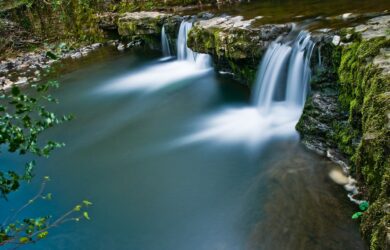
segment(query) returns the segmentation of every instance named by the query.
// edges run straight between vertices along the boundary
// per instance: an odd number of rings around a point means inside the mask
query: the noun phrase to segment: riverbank
[[[390,166],[389,151],[390,106],[389,87],[389,15],[368,20],[367,24],[349,28],[327,30],[323,29],[312,31],[317,45],[312,58],[312,66],[313,72],[311,84],[312,90],[297,128],[302,137],[302,141],[307,147],[341,165],[346,173],[356,178],[359,184],[359,192],[350,196],[355,200],[368,200],[370,204],[369,209],[363,215],[361,221],[362,234],[370,241],[371,249],[385,249],[390,246],[389,215]],[[147,46],[153,49],[159,49],[162,26],[166,28],[169,44],[174,47],[179,26],[182,20],[191,20],[194,24],[188,36],[188,46],[195,51],[212,55],[217,70],[231,73],[244,84],[250,87],[255,77],[258,65],[269,45],[280,36],[285,36],[296,27],[291,23],[283,24],[256,24],[257,17],[247,20],[237,16],[221,16],[205,13],[195,16],[181,16],[169,13],[153,12],[133,12],[131,13],[105,13],[94,16],[92,28],[100,27],[98,34],[115,31],[121,38],[121,42],[107,42],[121,50],[134,46]],[[59,46],[52,50],[44,49],[37,49],[33,52],[25,52],[20,56],[3,60],[0,65],[0,82],[6,88],[14,83],[19,84],[39,81],[40,75],[54,63],[66,58],[79,58],[100,47],[101,43],[94,44],[75,49]]]

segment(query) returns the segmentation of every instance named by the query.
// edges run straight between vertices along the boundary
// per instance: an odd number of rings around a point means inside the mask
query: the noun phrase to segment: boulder
[[[120,16],[118,20],[118,31],[119,35],[124,36],[149,35],[157,35],[161,34],[161,30],[163,25],[168,17],[172,17],[172,15],[159,12],[150,12],[142,11],[138,12],[126,13]]]
[[[288,34],[293,26],[289,24],[270,24],[258,26],[253,25],[255,19],[245,20],[240,16],[233,17],[229,16],[212,17],[207,20],[200,20],[195,22],[189,34],[188,41],[188,47],[197,52],[211,54],[214,58],[215,65],[220,70],[234,73],[239,79],[248,84],[253,83],[258,65],[264,52],[270,43],[280,36]]]

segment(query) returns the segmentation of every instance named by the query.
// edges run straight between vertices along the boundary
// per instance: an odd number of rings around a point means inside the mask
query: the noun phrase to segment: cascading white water
[[[309,63],[314,44],[311,40],[310,34],[305,31],[301,31],[295,40],[291,42],[282,43],[278,42],[273,42],[268,49],[262,61],[255,85],[255,89],[252,96],[255,105],[264,112],[269,112],[274,104],[279,104],[282,102],[294,108],[301,108],[305,101],[308,88],[308,83],[310,79],[310,70]],[[276,99],[277,93],[283,93],[283,97]]]
[[[193,24],[184,20],[180,26],[177,42],[177,60],[173,60],[169,57],[170,49],[169,42],[164,27],[162,27],[161,33],[161,41],[164,57],[153,64],[133,71],[114,80],[114,82],[101,89],[104,93],[111,92],[117,92],[126,93],[123,91],[143,91],[152,92],[174,84],[185,84],[186,80],[194,77],[198,77],[211,72],[211,57],[206,54],[196,53],[187,47],[187,36]]]
[[[291,137],[299,138],[295,130],[295,126],[301,114],[306,97],[310,78],[310,67],[309,63],[314,44],[310,39],[310,34],[305,31],[301,31],[295,39],[283,43],[277,41],[273,42],[267,50],[260,65],[252,97],[253,106],[237,108],[228,108],[208,117],[200,123],[200,130],[189,136],[181,139],[176,143],[179,145],[207,140],[216,141],[222,141],[225,143],[243,143],[249,146],[261,147],[270,139],[277,137]]]
[[[188,34],[192,27],[192,23],[187,21],[182,21],[182,22],[180,26],[177,41],[177,56],[178,60],[184,60],[188,61],[193,62],[200,68],[210,68],[211,64],[211,58],[209,55],[200,53],[193,52],[189,47],[188,49],[187,42]]]
[[[172,56],[169,44],[169,41],[165,31],[165,26],[163,26],[161,32],[161,42],[163,55],[164,57],[168,57]]]

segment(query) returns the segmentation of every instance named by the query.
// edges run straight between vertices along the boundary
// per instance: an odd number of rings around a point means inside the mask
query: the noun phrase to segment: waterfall
[[[260,109],[268,113],[275,104],[282,103],[294,108],[302,108],[304,104],[307,94],[311,72],[309,66],[311,54],[314,46],[309,33],[305,31],[301,31],[297,37],[293,41],[281,42],[273,42],[266,52],[261,64],[255,84],[253,99],[255,105]]]
[[[165,31],[165,26],[162,27],[161,36],[161,42],[163,54],[164,57],[168,57],[172,56],[171,53],[170,47],[169,45],[169,41]]]
[[[309,33],[305,31],[301,31],[298,35],[293,38],[295,32],[287,36],[272,43],[267,50],[259,67],[252,98],[253,104],[247,107],[231,107],[223,109],[207,117],[203,120],[199,122],[197,131],[186,137],[178,139],[174,145],[182,145],[209,140],[218,143],[222,141],[224,143],[243,143],[256,151],[274,138],[299,138],[297,133],[295,127],[300,117],[307,94],[311,72],[310,67],[310,59],[314,44]]]
[[[182,21],[179,30],[177,41],[177,56],[178,60],[185,60],[190,62],[194,62],[199,68],[210,68],[211,66],[211,58],[209,55],[200,53],[193,52],[190,48],[187,47],[187,42],[188,34],[192,27],[192,23],[187,21]]]
[[[211,56],[200,53],[196,53],[187,47],[187,36],[193,24],[184,20],[180,26],[177,41],[177,60],[172,60],[169,42],[164,26],[162,27],[161,34],[161,43],[164,57],[153,63],[134,70],[114,80],[99,90],[100,91],[106,93],[110,92],[125,93],[125,91],[136,91],[153,92],[164,88],[173,85],[185,84],[189,82],[188,79],[205,75],[212,72],[211,60]]]

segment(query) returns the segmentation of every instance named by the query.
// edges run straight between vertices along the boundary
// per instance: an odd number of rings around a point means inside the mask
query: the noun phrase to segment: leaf
[[[86,212],[83,212],[83,215],[85,219],[90,220],[90,218],[88,212],[84,211]]]
[[[360,218],[363,214],[362,212],[357,212],[352,215],[352,219],[356,219]]]
[[[93,205],[93,203],[87,200],[83,200],[83,202],[85,206],[89,206]]]
[[[76,205],[74,209],[74,211],[80,211],[81,209],[81,205]]]
[[[48,234],[48,232],[46,231],[39,233],[37,237],[40,239],[46,238]]]
[[[369,205],[370,204],[366,201],[364,201],[359,204],[359,209],[362,211],[364,211],[368,209]]]
[[[29,242],[31,240],[27,237],[21,237],[19,240],[20,243],[25,244]]]

